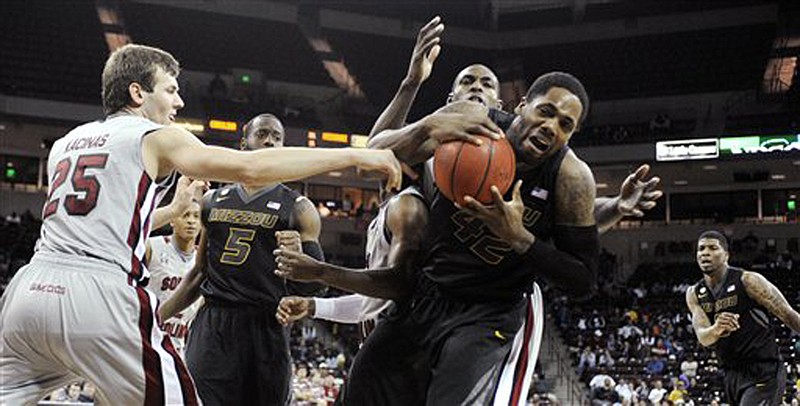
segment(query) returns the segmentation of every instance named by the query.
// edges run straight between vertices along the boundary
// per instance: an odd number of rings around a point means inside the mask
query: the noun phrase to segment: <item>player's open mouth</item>
[[[175,120],[175,117],[177,117],[173,114],[170,114],[168,117],[168,119],[172,122],[176,121]]]
[[[550,144],[542,140],[535,135],[532,135],[527,138],[526,142],[540,153],[543,153],[548,151],[550,147]]]
[[[469,101],[476,102],[481,104],[485,106],[486,104],[485,100],[481,96],[477,95],[473,95],[468,98]]]

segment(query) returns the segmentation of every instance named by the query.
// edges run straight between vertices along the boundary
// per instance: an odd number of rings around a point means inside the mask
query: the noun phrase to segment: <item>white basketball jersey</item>
[[[411,194],[423,200],[423,196],[417,188],[412,186],[404,189],[397,194],[386,201],[382,204],[376,217],[370,224],[367,231],[366,257],[369,269],[388,267],[388,263],[391,244],[391,237],[389,231],[386,227],[386,216],[389,206],[401,196]],[[362,312],[362,319],[369,319],[374,318],[389,306],[388,300],[366,297],[363,303]]]
[[[171,297],[185,275],[193,268],[196,258],[196,250],[188,255],[180,252],[168,236],[149,237],[149,241],[151,249],[150,260],[148,267],[151,275],[147,288],[153,292],[161,304]],[[199,300],[171,319],[162,322],[162,329],[172,337],[176,348],[181,351],[185,348],[185,338],[187,334],[189,325],[194,318],[202,302]]]
[[[43,210],[40,251],[97,258],[119,266],[134,281],[140,284],[150,276],[143,264],[145,252],[145,240],[150,230],[151,215],[164,193],[174,180],[174,174],[159,183],[154,182],[145,171],[142,155],[142,142],[144,135],[163,127],[139,116],[121,115],[79,126],[54,143],[48,161],[49,194]]]

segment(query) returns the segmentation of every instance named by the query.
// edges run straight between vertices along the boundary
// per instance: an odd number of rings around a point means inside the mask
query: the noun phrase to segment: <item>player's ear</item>
[[[136,82],[131,82],[128,87],[129,97],[133,103],[135,108],[141,106],[144,102],[144,89],[140,83]]]
[[[448,102],[448,104],[452,102],[454,96],[452,92],[451,91],[448,95],[448,97],[446,101],[447,104]]]
[[[524,108],[527,103],[527,101],[526,97],[523,96],[518,105],[515,107],[514,112],[514,113],[518,115],[521,114],[521,110]]]

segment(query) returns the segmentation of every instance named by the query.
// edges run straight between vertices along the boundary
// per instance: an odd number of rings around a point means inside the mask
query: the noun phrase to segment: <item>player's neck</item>
[[[271,183],[273,184],[269,184],[257,186],[249,186],[242,184],[241,185],[242,190],[249,196],[251,196],[263,190],[274,187],[277,184]]]
[[[728,270],[728,265],[726,264],[720,268],[721,269],[716,270],[710,274],[704,275],[705,282],[709,287],[713,289],[723,283],[727,276]]]
[[[171,239],[172,243],[177,250],[181,253],[186,254],[192,254],[195,249],[195,245],[193,240],[186,240],[179,237],[173,234],[173,238]]]

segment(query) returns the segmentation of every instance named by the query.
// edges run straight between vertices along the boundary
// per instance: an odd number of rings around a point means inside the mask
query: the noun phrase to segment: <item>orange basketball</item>
[[[434,171],[435,181],[439,189],[448,199],[462,205],[464,196],[468,195],[485,204],[491,204],[493,200],[490,187],[495,185],[503,195],[513,183],[515,172],[515,159],[514,150],[506,138],[495,140],[485,137],[481,146],[461,141],[453,141],[442,144],[435,150],[434,165]]]

